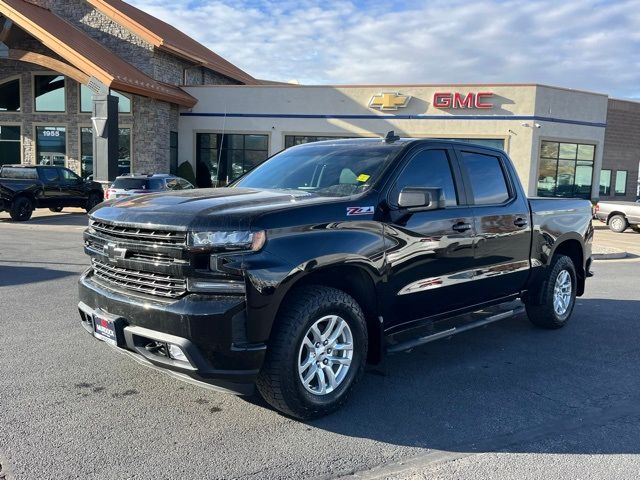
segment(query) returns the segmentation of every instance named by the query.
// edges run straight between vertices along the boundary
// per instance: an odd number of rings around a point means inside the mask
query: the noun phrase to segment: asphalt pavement
[[[369,368],[347,406],[332,416],[303,424],[279,415],[258,398],[247,399],[200,389],[149,369],[88,335],[79,324],[75,282],[89,262],[82,252],[81,234],[86,215],[42,215],[32,222],[18,225],[0,220],[0,471],[9,479],[196,479],[241,478],[245,479],[356,478],[589,478],[640,479],[640,286],[640,262],[637,258],[596,262],[585,296],[579,299],[571,322],[561,331],[546,331],[535,328],[522,316],[388,357],[382,365]]]

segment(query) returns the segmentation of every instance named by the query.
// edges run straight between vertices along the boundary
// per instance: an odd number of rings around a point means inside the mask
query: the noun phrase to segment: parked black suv
[[[53,166],[15,165],[5,165],[0,168],[0,211],[7,210],[10,214],[12,219],[16,221],[25,221],[31,218],[33,210],[37,208],[47,208],[59,213],[64,207],[76,207],[85,208],[88,212],[103,201],[103,191],[100,183],[84,180],[67,168]]]
[[[576,297],[583,294],[591,260],[591,204],[577,199],[527,199],[509,158],[500,150],[447,141],[400,139],[391,135],[386,140],[364,139],[320,142],[289,148],[250,172],[228,188],[188,191],[107,202],[93,213],[83,239],[92,265],[79,280],[80,313],[84,327],[96,337],[185,380],[250,394],[254,384],[270,404],[289,415],[303,419],[327,413],[342,405],[367,362],[378,362],[385,353],[403,350],[522,312],[524,308],[532,322],[544,328],[560,328],[570,319]]]

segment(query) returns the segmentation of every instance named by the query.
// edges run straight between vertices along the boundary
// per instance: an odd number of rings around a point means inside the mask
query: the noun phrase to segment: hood
[[[253,219],[264,212],[296,207],[305,204],[332,202],[338,199],[330,197],[322,197],[309,193],[293,190],[287,191],[238,188],[216,188],[214,189],[199,189],[180,192],[140,195],[106,202],[91,213],[92,218],[115,223],[136,224],[142,227],[163,226],[178,230],[189,230],[201,228],[249,228]]]

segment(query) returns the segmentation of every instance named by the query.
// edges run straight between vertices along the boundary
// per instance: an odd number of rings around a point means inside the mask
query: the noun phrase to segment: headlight
[[[219,248],[227,250],[243,250],[258,251],[263,247],[266,240],[266,235],[264,231],[258,231],[254,232],[246,231],[212,231],[208,232],[191,232],[189,236],[190,240],[190,245],[196,247],[208,247]]]

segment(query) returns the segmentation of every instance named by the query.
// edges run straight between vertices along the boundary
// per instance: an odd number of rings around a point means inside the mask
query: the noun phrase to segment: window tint
[[[509,197],[508,189],[503,171],[498,157],[472,152],[463,152],[461,158],[462,166],[467,172],[473,193],[474,203],[478,205],[496,204],[505,202]]]
[[[4,178],[23,179],[37,179],[37,173],[35,168],[13,167],[3,167],[0,173],[0,176]]]
[[[442,188],[446,199],[446,206],[454,206],[458,204],[458,200],[449,159],[446,150],[423,150],[412,157],[398,178],[394,187],[392,199],[397,199],[401,190],[406,187]]]
[[[49,182],[55,182],[59,180],[58,172],[56,168],[41,168],[39,171],[42,181]]]
[[[64,168],[59,170],[61,174],[62,178],[65,182],[75,183],[80,179],[75,173],[68,169]]]

